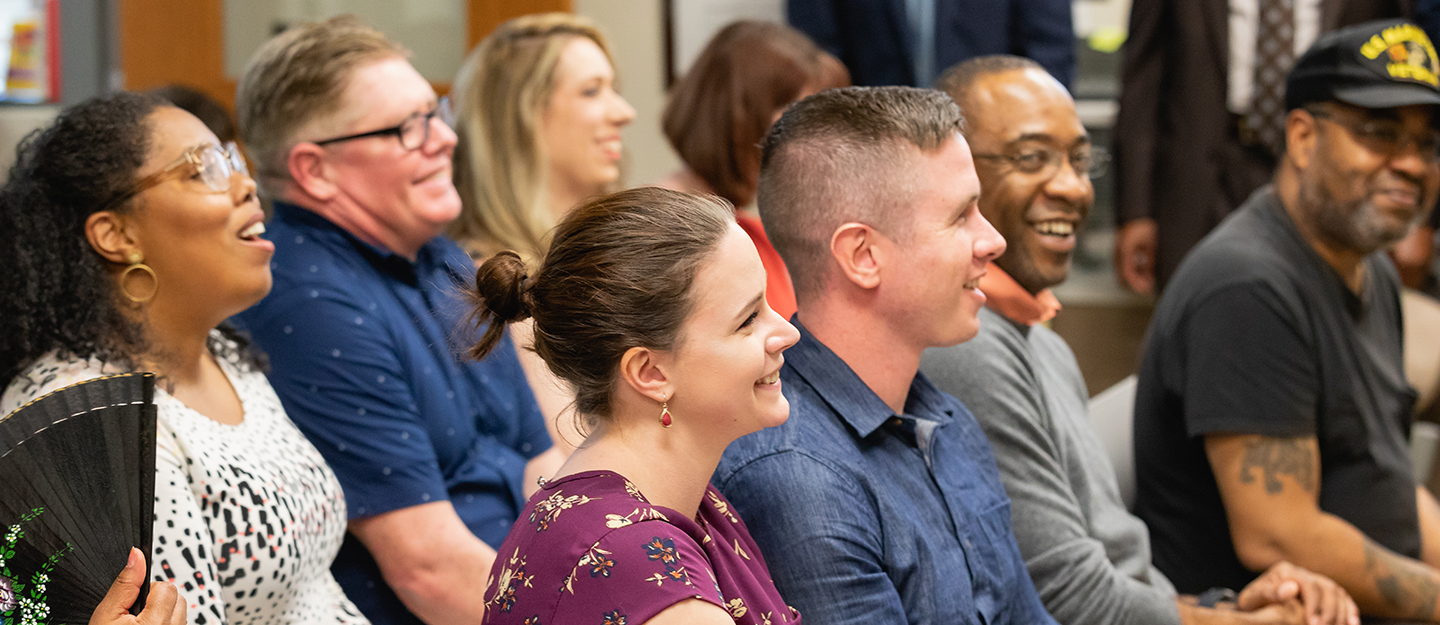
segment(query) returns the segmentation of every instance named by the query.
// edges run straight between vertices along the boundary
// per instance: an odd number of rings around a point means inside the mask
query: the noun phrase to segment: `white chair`
[[[1098,434],[1113,465],[1122,499],[1127,508],[1133,508],[1136,487],[1133,442],[1133,420],[1137,378],[1133,374],[1090,399],[1089,414],[1091,425]],[[1424,485],[1431,475],[1440,452],[1440,425],[1424,421],[1412,424],[1410,455],[1416,481]]]
[[[1089,399],[1089,413],[1091,425],[1099,436],[1114,467],[1122,499],[1127,508],[1133,508],[1136,487],[1133,442],[1133,421],[1137,379],[1134,374]]]

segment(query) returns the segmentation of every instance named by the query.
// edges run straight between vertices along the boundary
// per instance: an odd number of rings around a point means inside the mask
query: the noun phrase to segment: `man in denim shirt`
[[[924,348],[968,341],[978,330],[977,313],[986,300],[976,284],[1006,242],[978,211],[979,185],[958,106],[944,93],[900,87],[855,88],[822,92],[791,107],[775,125],[765,143],[758,201],[765,230],[790,269],[799,305],[800,342],[786,352],[782,379],[792,412],[786,424],[741,438],[726,451],[714,481],[735,506],[763,550],[780,593],[810,621],[825,623],[1053,624],[1034,590],[1010,528],[1009,506],[989,445],[973,417],[959,401],[935,388],[917,369]]]

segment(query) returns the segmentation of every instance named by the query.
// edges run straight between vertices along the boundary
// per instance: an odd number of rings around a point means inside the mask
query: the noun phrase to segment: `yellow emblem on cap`
[[[1386,70],[1392,78],[1419,82],[1440,88],[1440,79],[1437,75],[1437,69],[1440,65],[1434,46],[1424,31],[1415,25],[1406,23],[1390,27],[1371,37],[1360,49],[1361,54],[1372,61],[1385,54]]]

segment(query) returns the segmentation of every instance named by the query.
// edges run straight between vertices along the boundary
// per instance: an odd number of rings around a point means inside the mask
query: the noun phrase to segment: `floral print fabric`
[[[710,486],[694,520],[670,509],[651,505],[628,480],[612,472],[583,472],[546,483],[530,500],[501,547],[486,588],[486,624],[543,625],[552,624],[639,625],[670,606],[688,599],[700,599],[724,608],[739,625],[772,625],[800,623],[800,615],[786,604],[775,589],[764,562],[743,523],[731,512],[728,502]]]

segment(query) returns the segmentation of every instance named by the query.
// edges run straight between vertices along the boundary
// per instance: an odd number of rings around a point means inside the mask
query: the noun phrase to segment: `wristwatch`
[[[1214,609],[1217,604],[1224,602],[1233,603],[1237,602],[1238,597],[1237,593],[1229,588],[1217,587],[1213,587],[1198,595],[1197,600],[1197,604],[1201,607]]]

